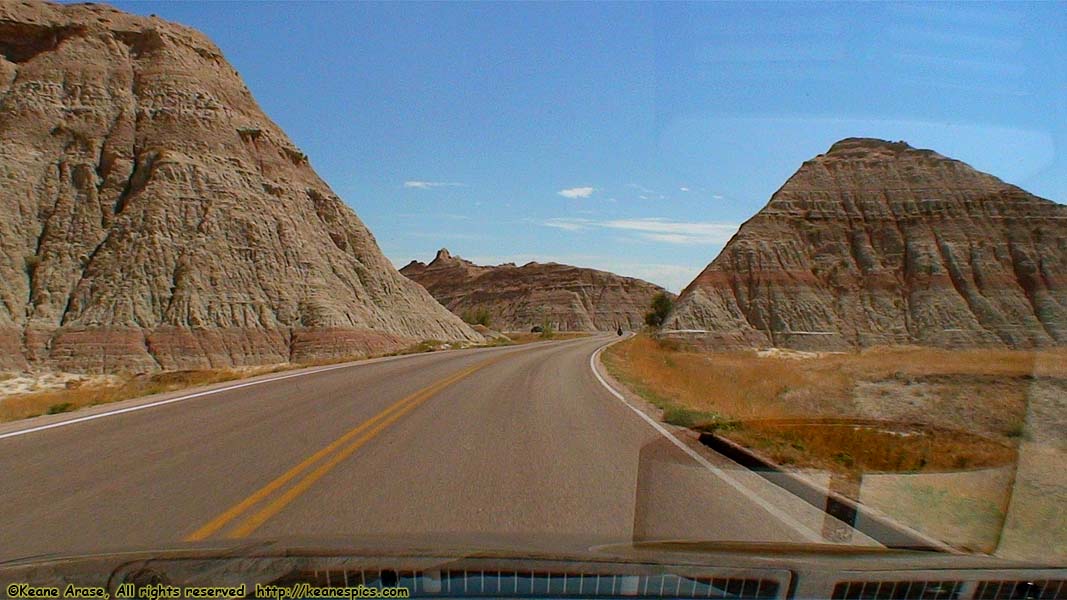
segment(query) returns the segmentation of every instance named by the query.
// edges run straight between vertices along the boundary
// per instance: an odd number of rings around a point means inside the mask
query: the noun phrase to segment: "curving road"
[[[0,560],[43,553],[129,549],[232,538],[342,538],[351,540],[403,537],[498,541],[520,546],[573,546],[663,538],[793,542],[821,541],[824,514],[722,458],[651,424],[636,401],[617,398],[593,370],[595,351],[616,338],[600,336],[575,340],[426,354],[346,364],[215,386],[209,394],[178,393],[4,425],[0,436]],[[866,542],[857,532],[851,543]]]

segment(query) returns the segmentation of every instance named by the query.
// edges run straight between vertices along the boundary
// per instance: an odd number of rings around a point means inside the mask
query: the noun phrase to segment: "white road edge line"
[[[767,501],[756,493],[721,469],[713,465],[706,459],[675,436],[661,424],[627,401],[625,397],[611,386],[601,375],[596,366],[596,362],[602,351],[612,344],[621,340],[615,340],[598,348],[590,357],[590,367],[593,373],[602,386],[637,415],[701,466],[745,496],[750,499],[773,516],[792,528],[809,541],[816,542],[824,542],[823,537]]]
[[[353,366],[355,364],[344,364],[320,368],[312,371],[307,371],[280,376],[267,379],[241,383],[191,394],[100,413],[85,416],[1,434],[0,439],[10,438],[50,429],[62,427],[115,415],[127,413],[179,402],[195,398],[251,386],[338,369]]]
[[[373,359],[368,359],[341,364],[327,366],[265,379],[241,383],[181,396],[75,418],[0,434],[0,440],[89,421],[111,416],[152,408],[233,390],[282,380],[325,372],[333,370],[408,358],[422,354],[413,354]]]

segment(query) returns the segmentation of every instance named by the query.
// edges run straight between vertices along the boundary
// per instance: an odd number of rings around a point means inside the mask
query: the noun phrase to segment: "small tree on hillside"
[[[555,334],[556,330],[554,322],[546,315],[541,322],[541,330],[540,334],[542,338],[551,339]]]
[[[469,324],[478,324],[491,328],[492,316],[488,308],[480,305],[479,307],[465,310],[461,316],[462,319]]]
[[[662,326],[671,310],[673,306],[673,302],[670,296],[663,292],[655,294],[651,302],[651,310],[645,314],[644,319],[647,326],[654,328],[658,328]]]

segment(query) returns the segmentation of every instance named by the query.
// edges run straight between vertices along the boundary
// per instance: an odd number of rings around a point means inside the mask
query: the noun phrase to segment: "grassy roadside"
[[[173,371],[142,375],[116,376],[117,381],[106,383],[87,383],[66,388],[13,395],[0,400],[0,422],[12,421],[47,414],[56,414],[73,411],[85,407],[114,402],[160,393],[240,379],[302,367],[307,365],[288,365],[283,364],[259,367]]]
[[[366,356],[350,356],[304,362],[244,367],[171,371],[137,375],[118,375],[107,381],[98,383],[73,381],[63,388],[17,394],[0,399],[0,423],[50,414],[64,413],[87,407],[184,389],[243,379],[260,375],[317,366],[321,366],[388,356],[408,355],[454,349],[451,344],[437,340],[425,340],[397,351]],[[572,339],[589,335],[585,333],[556,333],[551,335],[519,333],[506,335],[472,347],[494,347],[523,344],[552,339],[559,340]]]
[[[783,352],[699,352],[642,335],[609,347],[601,356],[611,375],[663,410],[666,420],[680,425],[712,430],[781,464],[804,470],[833,489],[963,551],[989,553],[1008,559],[1039,560],[1067,556],[1067,472],[1063,468],[1067,454],[1067,351],[947,350],[924,348],[873,348],[861,352],[834,354]]]
[[[97,382],[70,381],[65,388],[11,395],[0,399],[0,423],[24,419],[45,414],[56,414],[114,402],[230,381],[312,366],[321,366],[377,358],[398,356],[451,349],[453,345],[435,340],[427,340],[396,351],[365,356],[345,357],[315,361],[243,367],[180,370],[140,375],[117,375],[109,381]],[[496,339],[476,347],[491,347],[540,342],[549,338],[556,340],[569,340],[577,334],[557,334],[547,337],[536,333],[528,334],[522,333]]]
[[[1067,352],[1051,351],[1045,353],[998,350],[945,350],[921,348],[879,348],[857,353],[812,355],[799,359],[789,355],[760,356],[754,352],[705,353],[687,350],[676,343],[640,335],[610,347],[603,355],[606,367],[615,378],[664,411],[664,420],[678,425],[716,431],[741,444],[758,450],[780,464],[823,469],[850,476],[863,471],[916,472],[971,468],[1011,461],[1016,444],[1027,435],[1025,424],[1027,390],[1036,376],[1067,382]],[[870,427],[861,426],[863,422],[878,423]]]

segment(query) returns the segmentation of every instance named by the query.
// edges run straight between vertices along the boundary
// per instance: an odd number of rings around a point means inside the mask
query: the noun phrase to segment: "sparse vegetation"
[[[449,344],[436,340],[425,340],[398,351],[371,356],[360,355],[304,362],[269,365],[255,367],[169,371],[148,374],[123,376],[119,382],[106,384],[86,384],[60,389],[19,394],[0,399],[0,422],[22,419],[41,415],[68,412],[81,408],[200,386],[218,383],[289,370],[347,362],[381,356],[401,355],[428,352],[450,348]]]
[[[554,338],[556,333],[554,324],[546,315],[542,320],[539,333],[542,339],[550,339]]]
[[[126,375],[111,383],[93,383],[69,382],[66,388],[17,394],[0,399],[0,422],[16,420],[48,414],[58,414],[86,407],[188,388],[218,383],[288,370],[348,362],[378,357],[414,354],[453,349],[452,344],[438,340],[425,340],[396,351],[369,356],[358,355],[296,363],[291,363],[242,368],[169,371],[139,375]],[[541,334],[526,334],[520,333],[495,338],[482,346],[499,346],[528,343],[545,339]],[[584,331],[554,334],[555,339],[572,339],[588,336]],[[0,380],[16,377],[16,374],[2,372]]]
[[[660,348],[668,352],[678,352],[683,350],[684,348],[683,344],[677,340],[669,338],[658,337],[654,339]]]
[[[654,329],[657,329],[662,326],[673,307],[673,302],[670,296],[664,292],[659,292],[653,298],[651,302],[651,310],[645,314],[644,320],[646,325]]]
[[[434,340],[425,340],[408,347],[403,350],[390,354],[393,355],[402,355],[422,353],[431,352],[450,348],[451,346],[439,340]]]
[[[45,413],[50,415],[54,414],[58,414],[68,412],[74,409],[74,405],[69,402],[63,402],[51,405]]]
[[[697,427],[703,427],[717,429],[721,427],[722,423],[722,419],[720,415],[712,412],[695,410],[667,402],[664,406],[663,419],[667,422],[675,425],[692,428]]]
[[[469,324],[474,325],[481,325],[487,327],[491,327],[492,319],[491,313],[487,307],[481,306],[475,308],[465,310],[460,317]]]
[[[399,356],[432,352],[447,350],[457,348],[451,343],[429,338],[394,351],[368,355],[352,355],[304,362],[291,365],[285,368],[300,368],[312,366],[320,366],[376,358],[392,356]]]
[[[686,350],[677,344],[642,335],[615,345],[603,354],[610,373],[663,411],[665,420],[689,427],[718,430],[736,441],[756,449],[783,464],[824,468],[847,474],[863,470],[913,471],[966,468],[1008,461],[1019,438],[1024,435],[1027,390],[1034,377],[1067,379],[1067,351],[1051,350],[1043,353],[1005,350],[945,350],[926,348],[876,348],[857,353],[828,354],[813,358],[760,357],[754,352],[707,353]],[[831,423],[845,419],[900,423],[901,429],[805,425],[798,420]],[[967,435],[957,431],[965,423]]]
[[[0,422],[21,419],[46,414],[57,414],[72,411],[81,408],[197,386],[216,383],[293,368],[284,364],[246,369],[186,370],[127,376],[120,382],[112,384],[88,384],[75,387],[28,393],[11,396],[0,401]]]
[[[1025,422],[1019,420],[1019,422],[1012,424],[1004,431],[1004,435],[1009,438],[1026,438],[1026,431]]]
[[[902,424],[893,426],[849,420],[837,421],[829,420],[812,423],[798,423],[786,421],[744,422],[725,434],[728,438],[767,454],[780,464],[818,467],[850,475],[865,471],[880,472],[894,472],[949,471],[1008,464],[1015,458],[1011,446],[956,430]]]
[[[25,270],[28,275],[32,277],[36,269],[41,263],[41,257],[36,255],[27,255],[24,260],[25,266]]]

